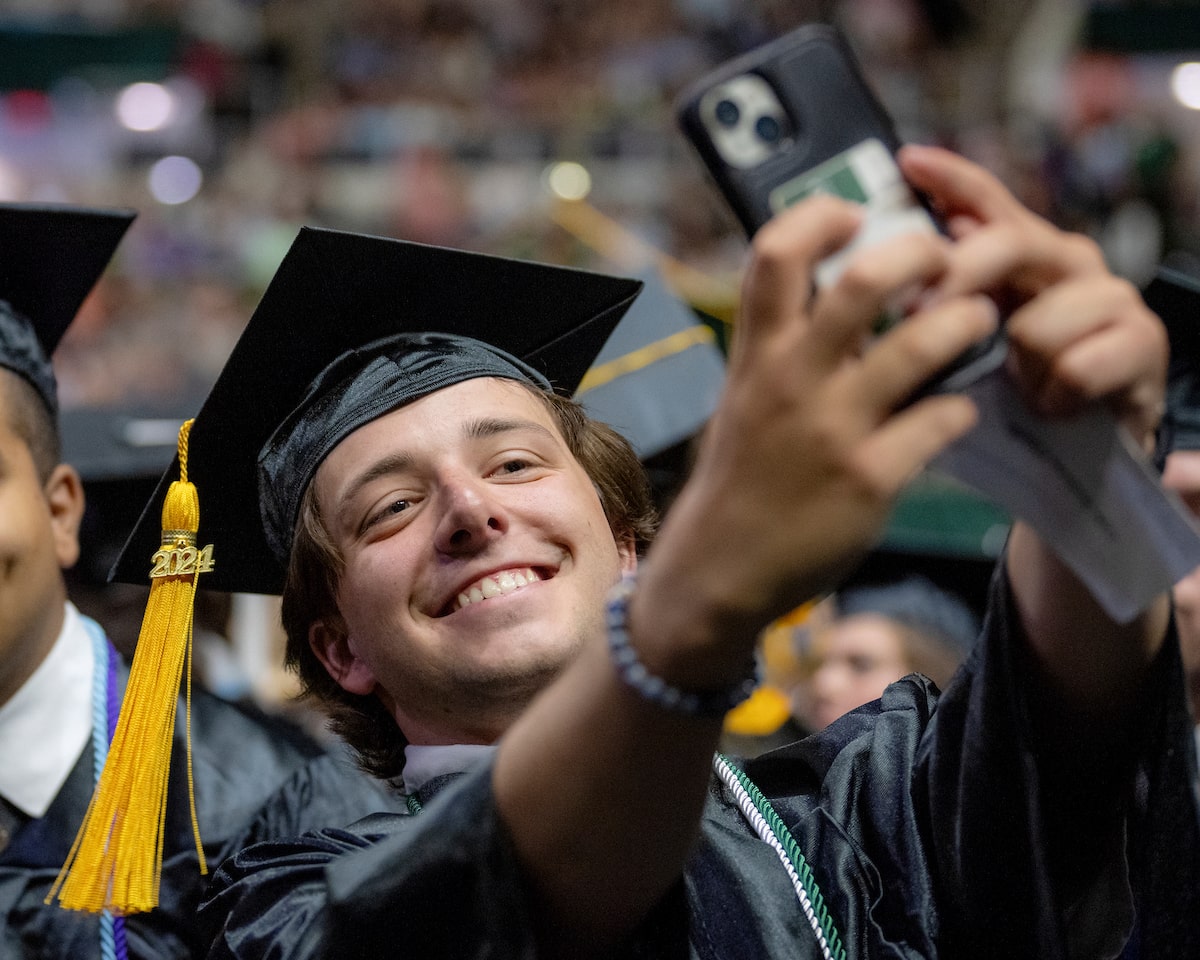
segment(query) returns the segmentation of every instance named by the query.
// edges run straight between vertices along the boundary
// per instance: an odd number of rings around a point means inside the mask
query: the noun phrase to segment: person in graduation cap
[[[1164,484],[1176,492],[1193,515],[1200,518],[1200,278],[1169,267],[1161,267],[1145,292],[1147,302],[1163,319],[1168,329],[1170,350],[1165,407],[1158,452],[1162,464]],[[1200,725],[1200,570],[1196,570],[1176,584],[1173,591],[1176,615],[1185,664],[1190,706],[1196,721]]]
[[[118,576],[136,576],[161,539],[159,509],[184,467],[204,507],[197,544],[212,545],[208,587],[282,593],[289,657],[369,767],[404,796],[410,809],[247,848],[221,866],[200,915],[215,957],[1073,957],[1116,956],[1132,925],[1126,795],[1164,739],[1160,709],[1183,695],[1165,595],[1127,624],[1114,623],[1028,527],[1015,525],[982,640],[940,700],[921,678],[904,678],[854,721],[741,765],[714,756],[724,713],[754,687],[754,643],[765,624],[841,580],[875,541],[902,486],[925,461],[971,428],[977,412],[963,395],[911,396],[927,379],[998,323],[986,290],[1007,307],[1013,376],[1048,417],[1107,402],[1139,442],[1152,442],[1166,366],[1163,329],[1130,286],[1108,273],[1094,244],[1034,217],[983,169],[936,148],[905,148],[902,169],[956,225],[958,242],[911,236],[862,252],[833,286],[812,292],[813,265],[852,237],[861,220],[855,208],[828,196],[810,199],[779,216],[756,235],[724,392],[687,481],[655,537],[634,453],[566,400],[637,286],[599,275],[309,228],[297,237],[189,433],[186,462],[171,470],[131,540]],[[919,310],[876,342],[864,339],[883,303],[912,288],[925,289]]]
[[[803,653],[803,679],[794,695],[793,708],[808,730],[820,730],[857,707],[876,700],[889,684],[914,671],[931,679],[937,687],[943,690],[978,634],[977,616],[964,599],[920,573],[908,573],[888,581],[862,581],[841,585],[822,610],[814,614],[807,648]]]
[[[1200,914],[1200,777],[1197,773],[1197,746],[1200,740],[1200,606],[1200,568],[1179,579],[1172,589],[1173,615],[1182,660],[1186,697],[1166,705],[1167,722],[1177,732],[1168,738],[1169,747],[1155,759],[1159,769],[1145,779],[1152,789],[1139,790],[1136,800],[1148,829],[1130,848],[1132,867],[1144,879],[1137,891],[1137,925],[1123,958],[1158,956],[1158,945],[1171,944],[1172,956],[1200,956],[1200,928],[1193,919]],[[1146,303],[1164,321],[1170,345],[1164,408],[1155,456],[1164,487],[1175,492],[1191,515],[1200,518],[1200,278],[1168,266],[1161,266],[1142,293]]]
[[[191,693],[190,770],[183,729],[167,746],[173,755],[157,910],[133,918],[70,912],[44,902],[80,827],[111,738],[129,669],[96,622],[80,614],[68,598],[63,571],[77,561],[84,494],[78,472],[60,460],[56,384],[49,358],[134,217],[132,212],[21,204],[0,205],[0,915],[0,956],[6,958],[180,958],[200,955],[193,917],[207,878],[200,873],[188,799],[189,776],[202,803],[199,824],[208,858],[220,860],[226,849],[269,834],[271,822],[254,823],[262,802],[290,776],[326,777],[329,789],[311,794],[315,817],[357,815],[387,804],[370,783],[346,767],[339,782],[323,748],[290,726],[197,691]],[[300,815],[278,828],[290,834],[309,825]]]

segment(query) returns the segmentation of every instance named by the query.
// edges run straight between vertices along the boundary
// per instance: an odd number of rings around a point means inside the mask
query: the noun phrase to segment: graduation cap
[[[638,275],[645,285],[643,292],[618,325],[580,384],[576,397],[592,417],[606,423],[623,434],[644,461],[697,434],[716,409],[724,381],[725,365],[714,331],[668,289],[656,269]]]
[[[49,359],[83,302],[110,261],[117,246],[136,213],[130,210],[82,208],[62,205],[0,203],[0,305],[0,365],[15,372],[31,384],[53,414],[58,410],[56,384]]]
[[[304,228],[292,244],[196,418],[182,426],[177,454],[115,565],[114,579],[144,583],[152,556],[155,561],[151,590],[117,730],[84,827],[53,891],[67,907],[128,913],[156,906],[166,777],[175,700],[191,639],[191,606],[198,580],[205,586],[240,592],[281,592],[293,530],[303,493],[325,456],[351,432],[408,402],[474,377],[504,377],[570,395],[642,286],[639,281],[338,231]],[[206,871],[202,844],[196,835],[201,871]]]
[[[870,613],[882,616],[934,638],[949,650],[963,655],[974,645],[982,624],[978,611],[957,591],[936,581],[922,571],[907,570],[890,579],[855,579],[838,588],[833,597],[838,616],[846,617]]]
[[[1162,265],[1142,293],[1145,302],[1163,321],[1167,329],[1170,351],[1165,409],[1160,432],[1159,453],[1161,457],[1172,450],[1200,450],[1200,278]]]

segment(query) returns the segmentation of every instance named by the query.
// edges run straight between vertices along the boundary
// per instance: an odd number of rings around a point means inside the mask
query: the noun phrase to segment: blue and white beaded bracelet
[[[607,602],[607,630],[610,653],[616,670],[621,680],[643,699],[663,709],[698,717],[720,718],[733,708],[748,699],[759,684],[757,664],[753,663],[747,676],[729,687],[711,691],[689,691],[681,690],[649,672],[639,659],[631,644],[626,630],[628,601],[636,585],[636,577],[627,574],[610,593]]]

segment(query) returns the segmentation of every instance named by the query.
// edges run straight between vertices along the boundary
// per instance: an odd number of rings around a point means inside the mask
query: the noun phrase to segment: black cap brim
[[[324,369],[345,352],[394,333],[432,331],[471,337],[505,350],[541,372],[565,396],[573,392],[642,286],[637,280],[333,230],[303,228],[288,251],[191,428],[187,470],[200,499],[199,543],[214,545],[214,569],[199,578],[202,587],[239,592],[276,594],[281,591],[285,572],[267,542],[259,499],[257,466],[260,451]],[[161,509],[169,484],[180,476],[177,458],[164,475],[114,567],[112,580],[145,584],[151,557],[160,546]]]
[[[106,267],[136,213],[131,210],[79,208],[69,205],[23,204],[0,204],[0,297],[34,324],[46,355],[51,354]]]
[[[589,371],[576,396],[591,416],[614,427],[627,439],[644,461],[699,433],[715,411],[725,379],[725,361],[717,345],[715,332],[670,291],[655,269],[640,274],[646,288],[616,328]]]
[[[56,407],[48,361],[86,298],[106,268],[135,214],[135,210],[86,208],[64,205],[0,203],[0,299],[6,302],[19,317],[6,317],[6,323],[28,321],[45,357],[38,357],[31,344],[15,343],[12,354],[0,356],[0,363],[32,381],[52,409]]]
[[[1154,276],[1142,292],[1143,298],[1147,304],[1162,320],[1167,330],[1171,349],[1171,360],[1173,364],[1186,362],[1194,366],[1200,356],[1200,278],[1169,267],[1158,267]]]
[[[1169,267],[1161,267],[1142,293],[1145,302],[1162,320],[1167,330],[1170,354],[1166,400],[1160,446],[1164,451],[1200,449],[1200,279]]]

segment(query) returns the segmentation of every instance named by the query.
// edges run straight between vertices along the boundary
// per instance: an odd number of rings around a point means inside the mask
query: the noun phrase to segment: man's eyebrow
[[[393,474],[403,472],[411,468],[413,464],[413,459],[409,454],[400,452],[389,454],[380,458],[355,477],[346,488],[341,499],[346,501],[351,499],[360,492],[362,488],[383,477]]]
[[[554,433],[542,424],[532,420],[521,418],[487,417],[473,420],[467,423],[464,430],[465,436],[469,439],[484,439],[504,433],[522,430],[531,430],[554,439]]]

